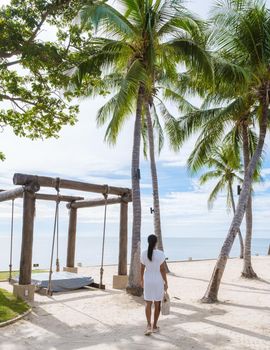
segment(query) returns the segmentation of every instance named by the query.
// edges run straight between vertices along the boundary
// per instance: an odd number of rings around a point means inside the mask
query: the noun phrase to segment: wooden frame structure
[[[36,200],[47,200],[68,202],[67,207],[69,210],[69,217],[68,238],[66,268],[74,268],[75,260],[76,240],[77,212],[79,208],[84,208],[102,206],[107,205],[120,204],[119,250],[118,269],[118,276],[127,276],[127,248],[128,226],[128,203],[132,201],[131,196],[131,190],[128,188],[117,187],[105,185],[99,185],[83,182],[42,176],[38,176],[16,173],[13,178],[14,185],[20,185],[21,187],[5,191],[0,191],[0,202],[10,200],[17,198],[23,198],[23,213],[22,236],[20,266],[20,270],[19,285],[31,285],[32,259],[32,254],[34,230],[34,220]],[[75,196],[57,195],[38,193],[41,187],[50,187],[54,188],[58,191],[61,189],[69,189],[88,192],[103,194],[105,198],[101,199],[85,200],[84,197]],[[107,195],[113,195],[113,197],[105,199]]]

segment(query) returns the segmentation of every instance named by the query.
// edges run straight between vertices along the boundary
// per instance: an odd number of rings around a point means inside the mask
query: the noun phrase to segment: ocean
[[[193,259],[212,259],[217,258],[223,242],[223,238],[192,238],[164,237],[164,248],[165,254],[169,261],[175,261]],[[84,266],[92,266],[100,264],[101,257],[102,237],[78,236],[76,244],[76,264],[80,263]],[[51,240],[48,236],[41,236],[34,239],[33,254],[33,264],[38,264],[40,268],[48,268],[50,262]],[[118,237],[106,237],[105,246],[105,253],[104,264],[117,264],[118,260]],[[0,270],[8,270],[9,261],[10,237],[6,235],[0,237]],[[254,238],[252,245],[252,254],[267,255],[270,239],[258,238]],[[20,249],[21,241],[17,234],[14,238],[13,261],[14,270],[18,268],[20,259]],[[61,266],[65,266],[66,258],[66,253],[67,239],[63,236],[59,236],[59,257]],[[231,252],[231,257],[235,257],[239,256],[239,243],[237,237]],[[146,238],[142,237],[142,249],[146,249]],[[128,262],[130,259],[130,249],[128,251]],[[129,239],[128,247],[132,246]]]

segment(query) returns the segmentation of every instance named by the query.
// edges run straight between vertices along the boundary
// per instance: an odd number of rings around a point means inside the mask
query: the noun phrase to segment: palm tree
[[[203,302],[216,302],[220,283],[234,239],[240,227],[249,200],[254,173],[262,155],[267,128],[267,123],[269,103],[269,95],[270,81],[269,77],[270,41],[270,14],[265,5],[255,0],[250,1],[236,0],[231,2],[220,1],[217,3],[216,12],[214,19],[219,28],[214,35],[216,43],[220,46],[227,57],[233,57],[235,61],[239,66],[244,67],[249,71],[249,81],[245,88],[250,100],[258,102],[259,136],[257,146],[250,160],[246,169],[243,184],[235,214],[212,275],[212,277],[204,297]]]
[[[182,140],[201,128],[203,129],[198,139],[193,155],[195,163],[191,157],[195,169],[200,162],[203,166],[203,157],[211,152],[212,147],[222,141],[224,137],[224,130],[230,123],[239,121],[241,124],[253,110],[259,125],[259,134],[256,145],[246,169],[242,189],[232,222],[223,245],[208,287],[202,302],[216,302],[220,283],[224,272],[228,257],[236,235],[239,230],[250,196],[252,183],[256,169],[262,155],[267,128],[267,123],[269,103],[269,92],[270,82],[269,78],[270,32],[270,15],[264,4],[256,1],[218,1],[215,9],[214,16],[212,20],[214,28],[210,38],[218,52],[213,54],[213,62],[216,78],[214,87],[210,88],[210,101],[216,103],[227,101],[227,106],[221,109],[216,107],[201,111],[194,111],[191,116],[180,118],[180,127],[177,135],[178,139]],[[231,134],[234,145],[239,144],[237,137],[239,133],[232,131]],[[206,92],[209,86],[202,87],[202,83],[198,79],[198,87],[200,92]],[[190,85],[195,85],[193,80]],[[231,79],[229,90],[228,83]],[[211,122],[212,128],[208,128]]]
[[[162,245],[160,223],[157,180],[154,155],[154,141],[151,128],[149,106],[153,105],[151,101],[158,99],[156,87],[156,83],[165,80],[174,79],[177,74],[177,63],[184,63],[188,66],[194,66],[199,69],[211,70],[208,59],[203,47],[202,25],[182,6],[181,1],[169,0],[120,0],[121,9],[119,11],[104,2],[84,6],[80,12],[80,16],[83,26],[93,25],[103,36],[92,39],[97,52],[87,60],[79,65],[77,73],[77,82],[82,83],[86,80],[87,85],[87,75],[94,67],[102,70],[104,77],[102,86],[86,86],[86,95],[94,95],[106,90],[115,93],[105,105],[99,110],[97,118],[98,125],[108,124],[105,139],[113,145],[127,118],[136,110],[131,171],[133,204],[133,221],[132,244],[128,291],[133,294],[141,295],[139,263],[140,259],[141,201],[140,196],[140,173],[139,169],[141,133],[144,133],[145,116],[148,116],[147,123],[147,129],[149,136],[150,154],[154,188],[155,230]],[[155,126],[160,131],[160,123],[157,122]],[[167,114],[166,118],[167,122],[169,118]]]
[[[233,192],[233,184],[236,179],[238,182],[242,182],[242,178],[236,173],[241,170],[241,166],[239,157],[235,157],[235,154],[230,147],[226,147],[213,148],[212,152],[205,160],[205,165],[211,169],[206,172],[199,179],[201,186],[210,180],[217,179],[218,181],[215,186],[210,195],[208,201],[208,208],[212,209],[214,203],[219,193],[226,189],[227,193],[227,207],[228,209],[232,208],[235,215],[235,202]],[[240,258],[243,258],[244,251],[244,247],[242,235],[240,229],[239,229],[238,233],[240,245]]]
[[[220,143],[225,130],[231,127],[232,128],[224,138],[223,142],[233,147],[232,156],[240,157],[240,153],[242,149],[244,164],[247,165],[247,159],[251,158],[258,143],[258,137],[248,124],[252,123],[256,116],[257,108],[251,111],[242,112],[238,109],[232,111],[231,104],[227,107],[215,108],[214,112],[210,110],[197,111],[196,114],[199,119],[203,120],[202,116],[206,113],[211,113],[215,116],[210,120],[202,123],[204,129],[197,142],[194,150],[189,157],[188,162],[190,169],[194,172],[198,171],[205,163],[205,158],[207,158],[207,153],[213,152],[212,147],[215,149],[215,142]],[[245,215],[246,219],[246,231],[244,249],[244,255],[242,276],[248,278],[256,278],[257,276],[252,267],[251,260],[252,219],[252,197],[250,193],[250,196]],[[260,171],[262,160],[260,159],[252,180],[257,182],[261,180]],[[213,133],[220,137],[216,139],[212,139]],[[193,118],[192,114],[184,118]],[[217,134],[215,125],[218,125],[217,130]],[[239,115],[243,115],[239,119]],[[244,170],[247,171],[247,166]]]

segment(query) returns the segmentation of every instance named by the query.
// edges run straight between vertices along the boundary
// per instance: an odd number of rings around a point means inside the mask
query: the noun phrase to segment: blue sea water
[[[192,238],[164,237],[164,249],[169,261],[182,260],[186,260],[192,257],[192,259],[207,259],[216,258],[220,251],[223,242],[223,238]],[[94,237],[78,236],[76,243],[76,263],[82,263],[83,266],[99,265],[101,258],[101,251],[102,241],[101,237]],[[33,249],[33,263],[39,264],[39,268],[46,268],[49,266],[51,247],[51,239],[47,236],[41,236],[35,239]],[[119,244],[118,237],[107,237],[105,243],[105,255],[104,264],[116,264],[118,261]],[[0,270],[8,270],[9,260],[10,239],[7,235],[3,236],[0,235]],[[270,239],[258,238],[254,238],[252,246],[252,254],[265,255],[267,254]],[[14,238],[13,261],[14,268],[18,268],[20,259],[20,249],[21,241],[16,235]],[[59,255],[61,266],[65,266],[67,239],[61,236],[59,239]],[[239,243],[237,238],[231,252],[231,257],[235,257],[239,256]],[[146,249],[146,238],[142,237],[142,249]],[[129,240],[129,249],[131,245]],[[130,248],[128,254],[130,257]]]

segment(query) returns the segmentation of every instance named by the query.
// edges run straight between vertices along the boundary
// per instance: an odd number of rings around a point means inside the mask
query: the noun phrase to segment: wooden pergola
[[[31,285],[32,261],[32,254],[34,230],[34,221],[36,200],[44,200],[64,202],[68,202],[67,207],[69,210],[69,220],[66,269],[75,269],[76,232],[77,220],[77,211],[81,208],[87,208],[107,205],[120,204],[119,248],[118,267],[118,276],[127,276],[127,248],[128,226],[128,203],[132,201],[130,189],[106,185],[100,185],[77,181],[57,178],[16,173],[13,178],[13,184],[21,186],[14,189],[0,192],[0,202],[19,198],[23,198],[23,211],[22,234],[19,285]],[[59,189],[67,189],[102,194],[103,198],[87,200],[83,197],[77,196],[72,196],[59,194]],[[42,187],[50,188],[54,188],[58,191],[57,195],[38,193]]]

